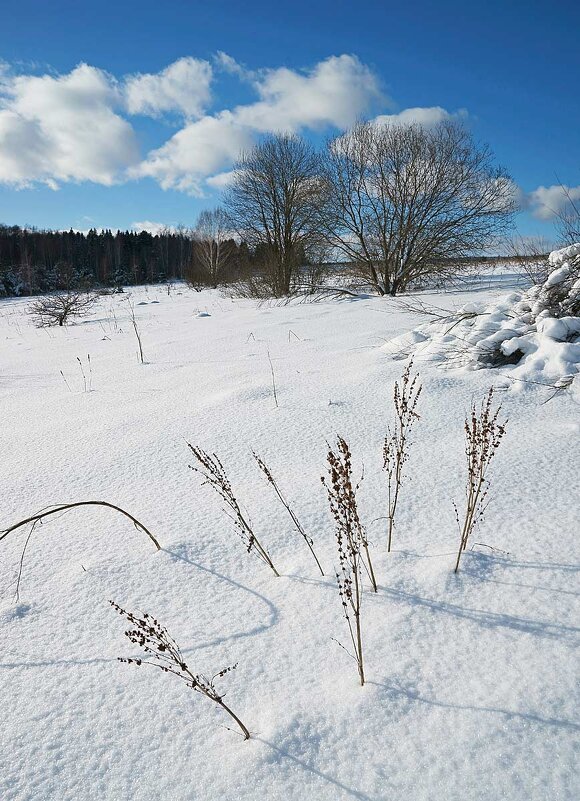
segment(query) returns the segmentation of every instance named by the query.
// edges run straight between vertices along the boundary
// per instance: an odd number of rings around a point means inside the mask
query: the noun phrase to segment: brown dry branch
[[[134,627],[125,631],[125,635],[131,643],[143,649],[148,658],[119,658],[119,661],[137,666],[150,665],[164,672],[173,674],[185,682],[188,687],[216,703],[234,720],[241,730],[245,740],[250,739],[250,732],[238,717],[223,700],[224,696],[219,694],[215,687],[214,682],[236,668],[237,665],[226,667],[211,677],[193,673],[186,663],[179,647],[167,630],[157,619],[146,613],[139,616],[123,609],[111,599],[110,605]]]
[[[116,505],[103,501],[84,501],[50,506],[31,516],[14,524],[6,529],[0,530],[0,542],[12,532],[28,524],[35,525],[49,516],[75,508],[83,506],[101,506],[113,509],[128,518],[134,525],[138,529],[144,532],[151,540],[159,551],[161,548],[159,542],[149,530],[132,515]]]
[[[420,418],[416,411],[417,403],[422,390],[422,385],[418,383],[419,375],[415,374],[411,379],[411,370],[414,363],[411,359],[403,374],[400,385],[395,381],[393,396],[395,411],[395,421],[393,429],[389,427],[383,444],[383,467],[387,475],[388,501],[388,552],[390,552],[400,489],[403,479],[404,466],[408,460],[411,441],[410,436],[414,422]]]
[[[288,503],[281,491],[269,468],[263,460],[254,452],[252,452],[255,459],[260,469],[263,473],[268,481],[272,486],[276,494],[288,513],[296,529],[308,546],[322,576],[324,576],[324,572],[314,549],[314,542],[306,533],[295,513]]]
[[[327,455],[329,479],[322,477],[322,482],[327,492],[331,513],[335,522],[335,532],[339,561],[339,570],[336,574],[339,595],[350,636],[353,653],[345,649],[356,662],[361,686],[365,683],[362,631],[361,624],[362,586],[362,571],[364,567],[370,575],[375,593],[376,587],[365,534],[359,519],[356,501],[356,491],[359,487],[352,484],[351,456],[349,447],[343,438],[337,437],[338,445],[336,454],[330,447]],[[366,555],[369,564],[365,564],[363,551]]]
[[[479,409],[473,404],[464,425],[465,435],[465,451],[467,464],[466,505],[462,524],[457,507],[454,503],[457,524],[461,534],[459,549],[454,572],[458,572],[461,555],[466,548],[469,537],[482,517],[487,507],[490,481],[487,476],[490,465],[504,436],[507,420],[499,421],[501,404],[494,409],[493,404],[494,390],[492,386],[488,392]]]
[[[226,505],[225,512],[232,521],[236,532],[245,544],[248,553],[254,553],[257,557],[271,568],[277,578],[279,575],[267,551],[254,534],[251,523],[242,511],[233,491],[230,481],[221,462],[215,453],[210,455],[200,448],[187,444],[200,466],[200,468],[189,464],[189,468],[200,474],[204,479],[203,484],[207,484],[212,487]]]

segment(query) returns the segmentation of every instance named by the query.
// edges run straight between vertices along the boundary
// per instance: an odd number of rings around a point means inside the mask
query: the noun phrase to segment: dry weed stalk
[[[251,524],[243,513],[235,496],[229,479],[221,462],[216,454],[209,455],[200,448],[187,443],[195,458],[201,467],[189,465],[191,469],[203,476],[204,480],[203,484],[209,484],[226,504],[225,512],[232,521],[236,531],[244,543],[248,554],[252,552],[262,561],[269,566],[277,577],[280,577],[267,551],[254,534]]]
[[[314,549],[314,544],[312,539],[307,535],[293,510],[286,500],[280,489],[269,468],[263,460],[254,452],[252,452],[255,459],[260,469],[266,477],[267,481],[271,484],[279,499],[287,511],[296,529],[308,546],[322,576],[324,576],[324,572]]]
[[[458,572],[461,555],[466,548],[469,537],[483,516],[488,504],[489,482],[487,475],[489,468],[504,435],[507,420],[499,421],[501,403],[494,411],[493,406],[493,386],[488,392],[478,411],[474,402],[464,424],[465,436],[465,451],[467,464],[466,506],[462,525],[457,507],[454,503],[457,524],[461,534],[460,544],[454,572]]]
[[[353,487],[350,449],[343,438],[338,437],[337,454],[330,449],[327,456],[329,479],[321,478],[326,489],[332,515],[334,519],[340,571],[335,573],[344,616],[348,626],[353,652],[347,651],[356,661],[361,685],[365,682],[362,635],[361,624],[362,586],[362,571],[364,567],[370,575],[375,592],[376,586],[368,552],[368,546],[363,528],[359,520],[356,501],[356,492],[358,485]],[[367,554],[368,564],[364,560],[363,551]]]
[[[388,500],[388,552],[390,552],[400,489],[402,484],[404,467],[409,458],[410,436],[414,422],[420,418],[416,411],[416,406],[422,390],[422,385],[418,383],[419,375],[415,374],[411,379],[411,370],[414,363],[411,359],[403,374],[400,385],[395,381],[393,396],[395,411],[395,420],[394,429],[388,428],[383,447],[383,468],[387,474]]]
[[[241,730],[245,740],[250,739],[250,731],[224,701],[223,696],[219,694],[213,682],[236,668],[237,665],[225,668],[210,678],[200,674],[193,673],[186,663],[179,647],[167,630],[157,619],[146,613],[138,616],[123,609],[113,601],[109,601],[112,607],[134,627],[124,631],[130,642],[142,648],[148,658],[119,658],[119,662],[138,665],[150,665],[158,668],[166,673],[171,673],[185,682],[188,687],[216,703],[234,720]]]
[[[0,530],[0,541],[2,540],[12,532],[28,524],[35,526],[45,518],[58,513],[67,511],[71,509],[83,506],[101,506],[112,509],[120,513],[129,519],[134,525],[138,529],[144,532],[151,540],[159,551],[161,548],[159,542],[149,530],[133,516],[121,508],[105,501],[85,501],[66,504],[61,504],[48,507],[33,515],[12,525],[4,530]]]

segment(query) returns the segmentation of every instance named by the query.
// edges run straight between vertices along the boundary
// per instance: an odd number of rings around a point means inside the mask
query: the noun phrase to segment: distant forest
[[[18,227],[0,225],[0,297],[42,294],[53,291],[71,288],[114,287],[162,282],[174,279],[197,280],[201,273],[196,262],[195,240],[189,231],[170,231],[154,235],[146,232],[91,230],[87,233],[33,230]],[[228,277],[232,280],[251,269],[253,258],[246,244],[228,240]]]

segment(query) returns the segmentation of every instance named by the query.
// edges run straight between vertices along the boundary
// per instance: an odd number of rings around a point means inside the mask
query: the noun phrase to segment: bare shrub
[[[330,449],[327,456],[329,480],[322,476],[322,482],[326,489],[331,512],[335,522],[335,532],[339,561],[339,572],[335,573],[344,616],[348,627],[353,653],[345,649],[356,662],[361,686],[365,683],[362,631],[361,623],[362,587],[362,569],[366,569],[370,576],[375,592],[376,587],[365,534],[358,515],[356,500],[356,488],[352,483],[351,453],[344,439],[338,437],[337,454]],[[363,551],[367,558],[365,563]]]
[[[188,666],[178,645],[165,628],[157,619],[145,612],[140,616],[126,611],[113,601],[108,602],[133,627],[125,631],[125,635],[133,645],[138,645],[145,653],[147,658],[119,658],[119,661],[137,666],[150,665],[180,678],[189,688],[216,703],[234,720],[241,730],[245,740],[250,738],[249,730],[224,701],[216,689],[214,682],[236,668],[236,665],[224,668],[211,677],[198,673],[193,673]]]
[[[276,494],[288,513],[297,531],[307,544],[312,555],[322,576],[325,576],[322,567],[314,549],[314,542],[306,533],[304,529],[293,510],[288,503],[281,491],[269,468],[266,464],[263,459],[254,452],[252,453],[260,469],[273,488]]]
[[[209,455],[200,448],[187,444],[200,467],[189,465],[190,469],[200,474],[204,479],[203,485],[208,484],[216,492],[226,505],[225,512],[232,521],[236,532],[242,540],[246,547],[247,553],[252,553],[271,568],[275,576],[280,577],[267,551],[254,534],[251,522],[243,512],[234,494],[231,484],[223,466],[216,454]]]
[[[494,409],[493,404],[494,391],[491,387],[478,411],[474,402],[464,424],[465,436],[465,450],[467,465],[466,501],[462,524],[460,520],[458,509],[455,505],[455,514],[461,537],[454,573],[458,572],[461,555],[465,551],[469,537],[483,516],[488,504],[489,483],[488,474],[490,466],[504,435],[507,419],[500,423],[499,418],[501,404]]]
[[[388,501],[388,552],[390,552],[400,489],[403,481],[404,467],[409,458],[409,453],[411,441],[410,436],[414,422],[420,418],[416,411],[417,403],[422,390],[422,385],[418,383],[419,375],[415,374],[411,379],[411,371],[413,362],[411,359],[403,374],[400,385],[395,381],[393,393],[393,399],[395,410],[395,422],[393,428],[388,428],[383,447],[383,467],[387,475]]]
[[[50,295],[36,299],[28,308],[37,327],[64,326],[73,318],[85,317],[99,300],[98,295],[90,292],[69,290],[65,292]]]

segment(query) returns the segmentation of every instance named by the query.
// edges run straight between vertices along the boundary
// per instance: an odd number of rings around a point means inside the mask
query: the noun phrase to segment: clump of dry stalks
[[[233,491],[230,481],[220,460],[216,454],[210,455],[200,448],[187,443],[199,466],[188,465],[191,469],[203,476],[204,480],[203,484],[209,484],[226,505],[224,511],[232,521],[236,532],[245,544],[247,553],[253,553],[262,561],[271,568],[275,576],[280,577],[267,550],[260,542],[254,533],[252,525],[247,516],[242,511]]]
[[[460,543],[454,573],[458,572],[461,556],[466,548],[469,537],[483,516],[489,502],[489,483],[488,473],[490,466],[505,433],[506,420],[498,421],[502,404],[493,409],[493,386],[488,392],[479,409],[473,404],[464,424],[465,438],[465,450],[467,466],[466,501],[464,516],[461,524],[458,508],[454,503],[457,524],[460,531]]]
[[[387,475],[388,503],[388,552],[390,552],[400,490],[403,482],[405,465],[409,458],[411,432],[415,421],[420,419],[416,409],[422,389],[418,373],[411,377],[413,363],[411,359],[403,374],[400,385],[395,381],[393,399],[395,410],[395,422],[393,428],[388,428],[383,447],[383,467]]]
[[[269,468],[261,457],[254,452],[252,452],[255,459],[260,469],[273,488],[277,496],[287,511],[296,529],[307,545],[313,557],[322,576],[325,576],[322,567],[314,549],[314,542],[306,533],[295,513],[288,503],[281,491]]]
[[[339,594],[354,653],[347,652],[356,661],[361,685],[365,682],[361,617],[362,593],[362,573],[363,569],[367,572],[375,593],[377,588],[365,532],[359,518],[356,497],[359,484],[352,485],[352,459],[349,447],[344,438],[338,437],[336,453],[330,447],[327,456],[329,478],[322,477],[322,482],[326,489],[331,512],[335,523],[335,532],[340,568],[336,575]]]
[[[119,658],[120,662],[138,666],[149,665],[176,676],[186,683],[188,687],[216,703],[234,720],[241,730],[245,740],[250,739],[250,732],[240,719],[229,707],[215,688],[214,682],[236,668],[237,665],[226,667],[211,677],[198,673],[193,673],[188,666],[178,645],[165,628],[157,619],[146,613],[139,616],[125,610],[112,600],[108,602],[121,616],[125,617],[132,628],[125,631],[125,635],[133,645],[138,645],[145,653],[147,658]]]

